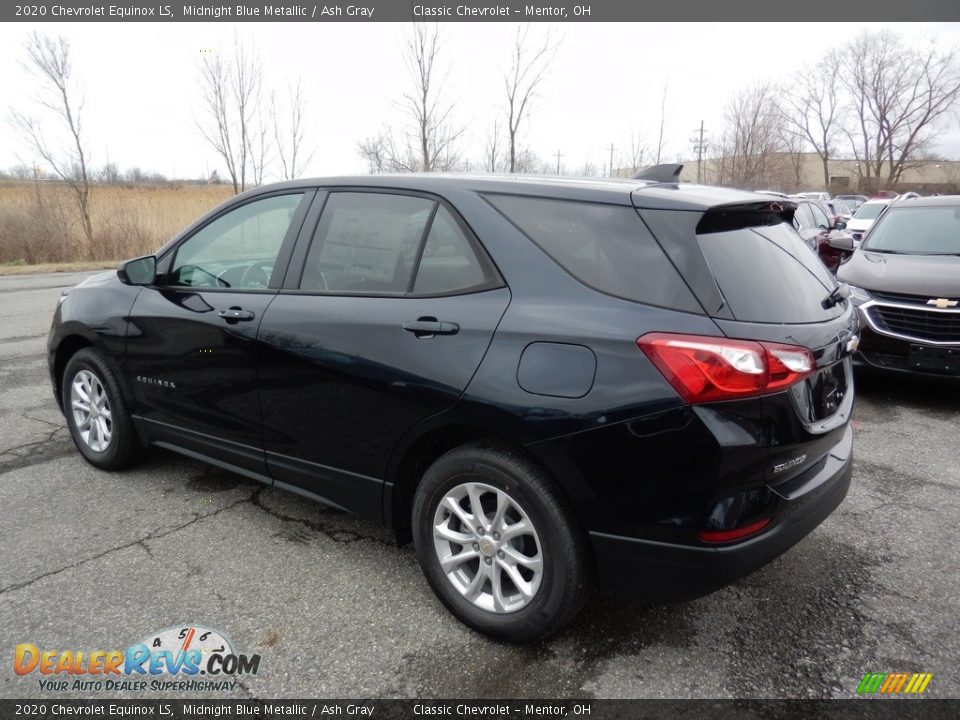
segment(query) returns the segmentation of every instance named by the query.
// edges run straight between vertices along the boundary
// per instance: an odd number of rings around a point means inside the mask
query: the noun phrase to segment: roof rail
[[[681,172],[684,166],[683,164],[660,164],[645,168],[630,178],[637,180],[645,180],[662,183],[679,183]]]

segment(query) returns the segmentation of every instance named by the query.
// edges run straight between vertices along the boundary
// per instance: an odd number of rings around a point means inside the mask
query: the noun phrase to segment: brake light
[[[715,543],[722,543],[742,539],[760,532],[770,523],[771,519],[766,518],[744,526],[730,530],[716,531],[701,531],[697,533],[697,538],[704,542]]]
[[[684,400],[690,403],[698,403],[755,396],[780,391],[810,375],[815,367],[813,355],[807,348],[783,344],[712,337],[663,333],[650,333],[637,339],[637,344]]]

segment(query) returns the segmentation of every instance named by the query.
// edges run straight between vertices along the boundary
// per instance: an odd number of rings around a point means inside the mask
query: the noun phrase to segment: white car
[[[846,230],[848,234],[852,235],[855,247],[859,245],[865,235],[885,208],[892,201],[888,199],[874,199],[866,202],[858,208],[847,224]]]
[[[795,193],[795,197],[823,201],[828,201],[832,198],[828,192],[810,191],[808,192]]]

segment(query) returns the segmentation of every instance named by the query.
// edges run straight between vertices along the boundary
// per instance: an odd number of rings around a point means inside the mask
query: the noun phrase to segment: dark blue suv
[[[676,183],[653,172],[649,179],[605,180],[414,175],[338,178],[287,182],[246,192],[212,211],[156,252],[81,283],[62,297],[48,340],[53,387],[80,453],[93,465],[112,471],[136,461],[150,445],[165,447],[385,524],[413,543],[427,580],[457,618],[483,633],[518,642],[545,636],[569,622],[596,585],[615,595],[655,599],[692,597],[727,584],[777,556],[811,531],[842,501],[851,477],[852,352],[858,339],[856,313],[792,226],[794,204],[756,194]]]

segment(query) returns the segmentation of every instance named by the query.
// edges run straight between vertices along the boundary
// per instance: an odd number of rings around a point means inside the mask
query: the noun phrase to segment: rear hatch
[[[842,437],[852,409],[853,393],[850,353],[855,349],[858,330],[856,310],[846,301],[825,301],[837,288],[837,282],[792,227],[793,204],[777,201],[724,204],[704,212],[641,207],[645,198],[634,196],[640,215],[676,265],[709,316],[728,338],[798,346],[811,350],[815,364],[813,371],[786,391],[761,397],[769,450],[768,481],[777,487],[821,462]]]

